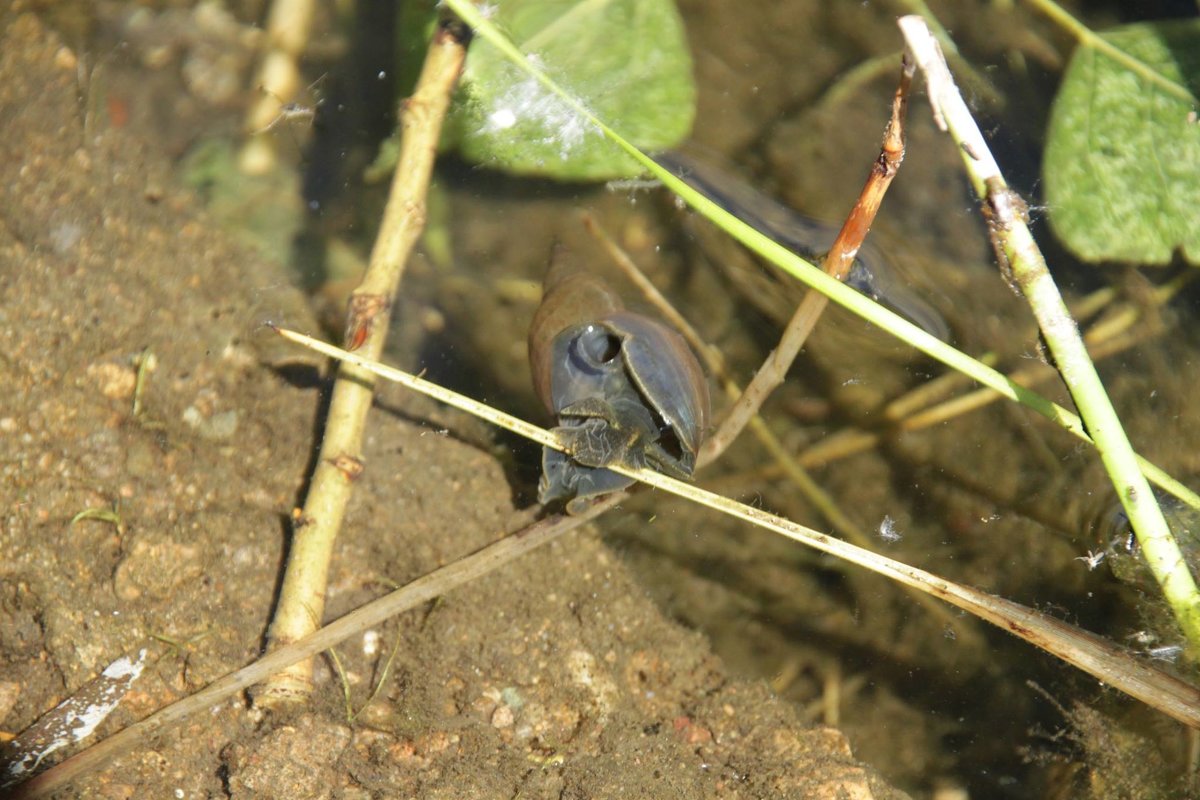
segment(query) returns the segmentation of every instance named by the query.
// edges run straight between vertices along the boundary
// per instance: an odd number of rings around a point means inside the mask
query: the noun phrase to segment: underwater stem
[[[244,174],[260,175],[269,171],[275,166],[275,153],[273,141],[266,133],[285,105],[294,99],[300,88],[300,71],[299,62],[309,37],[316,4],[313,0],[273,0],[267,21],[264,52],[256,76],[256,86],[260,95],[247,114],[245,130],[249,135],[238,156],[239,167]]]
[[[1026,204],[1005,182],[983,136],[956,86],[934,38],[922,18],[910,15],[898,23],[927,81],[929,99],[939,126],[948,131],[960,149],[970,180],[983,202],[983,211],[1002,267],[1029,302],[1060,373],[1093,440],[1150,567],[1189,644],[1193,657],[1200,655],[1200,593],[1189,570],[1100,379],[1076,325],[1070,315],[1027,224]]]
[[[458,23],[443,22],[436,31],[413,96],[405,101],[401,110],[402,139],[401,152],[381,226],[363,281],[351,297],[346,336],[347,347],[375,360],[382,353],[389,325],[392,303],[408,257],[425,224],[425,200],[444,117],[465,58],[467,35]],[[340,365],[330,404],[323,442],[304,507],[296,522],[279,602],[270,628],[269,645],[273,648],[292,643],[316,630],[322,621],[329,563],[356,477],[363,471],[362,440],[374,389],[374,376],[351,364]],[[305,699],[311,691],[312,660],[305,660],[274,676],[256,701],[267,705]]]
[[[1027,3],[1074,36],[1080,46],[1093,48],[1148,81],[1155,84],[1168,93],[1188,103],[1197,104],[1197,98],[1184,86],[1166,77],[1151,66],[1122,50],[1090,29],[1053,0],[1026,0]]]

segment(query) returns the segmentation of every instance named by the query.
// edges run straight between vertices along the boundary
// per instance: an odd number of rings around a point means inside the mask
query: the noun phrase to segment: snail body
[[[708,383],[693,353],[678,333],[657,320],[625,309],[618,296],[599,277],[570,269],[559,251],[548,274],[543,300],[534,316],[529,335],[529,358],[537,394],[558,422],[555,432],[572,453],[568,456],[548,448],[543,454],[543,475],[539,485],[539,500],[544,503],[567,498],[569,512],[580,511],[592,497],[627,487],[633,481],[604,468],[616,464],[637,468],[648,467],[682,479],[690,478],[709,417]]]

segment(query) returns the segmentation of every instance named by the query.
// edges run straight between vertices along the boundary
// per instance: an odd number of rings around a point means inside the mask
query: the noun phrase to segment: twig
[[[874,220],[883,198],[903,159],[904,153],[904,118],[907,107],[907,97],[914,70],[912,63],[902,59],[901,79],[893,100],[891,117],[884,134],[881,151],[855,204],[822,265],[825,273],[841,282],[847,276]],[[828,303],[828,297],[811,290],[796,309],[779,342],[713,435],[703,446],[701,458],[711,460],[719,456],[737,437],[771,392],[783,382],[787,372]]]
[[[265,134],[279,117],[281,108],[294,99],[301,86],[299,62],[308,40],[315,8],[315,0],[274,0],[268,18],[265,41],[265,51],[256,76],[256,84],[260,90],[258,99],[252,106],[247,116],[244,129],[250,136],[239,154],[239,168],[246,174],[256,175],[267,173],[275,164],[275,153],[272,139]]]
[[[1094,442],[1140,544],[1146,560],[1190,646],[1193,656],[1200,656],[1200,593],[1165,519],[1097,373],[1078,330],[1070,316],[1027,225],[1026,206],[1018,194],[1007,186],[982,134],[957,90],[936,41],[921,17],[908,16],[898,23],[927,81],[929,99],[938,124],[949,132],[961,151],[972,184],[983,201],[985,214],[996,248],[1031,307],[1062,376]]]
[[[409,254],[425,223],[425,199],[445,113],[465,57],[467,34],[462,25],[444,20],[435,33],[413,96],[405,102],[400,116],[403,132],[401,152],[381,226],[363,281],[351,297],[346,336],[347,346],[376,360],[383,351],[393,302]],[[295,530],[279,601],[270,629],[270,646],[278,647],[305,637],[320,625],[332,549],[357,475],[363,470],[362,439],[375,385],[371,375],[347,363],[340,368],[332,395],[321,450],[306,500]],[[304,661],[273,677],[258,701],[270,704],[306,698],[311,689],[312,661]]]
[[[1003,104],[1004,98],[991,82],[962,56],[951,36],[924,0],[896,0],[895,4],[906,10],[900,12],[919,15],[926,19],[932,29],[935,36],[959,71],[964,77],[964,82],[969,90],[993,107]]]

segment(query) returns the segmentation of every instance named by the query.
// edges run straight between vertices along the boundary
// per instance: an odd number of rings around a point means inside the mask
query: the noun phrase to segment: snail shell
[[[546,406],[559,420],[558,435],[571,445],[572,460],[546,452],[541,497],[544,502],[555,497],[612,491],[615,483],[608,475],[627,485],[629,481],[599,468],[617,463],[633,467],[648,466],[678,477],[690,477],[709,417],[709,392],[702,369],[681,335],[659,321],[624,309],[618,296],[599,277],[570,269],[560,248],[555,254],[541,304],[535,313],[529,333],[529,357],[536,391]]]
[[[623,308],[621,301],[604,281],[588,273],[573,270],[565,261],[563,250],[560,246],[555,249],[550,268],[544,282],[543,298],[532,319],[528,337],[528,355],[535,391],[550,412],[556,415],[559,409],[553,404],[551,383],[556,364],[552,352],[555,339],[564,331],[596,320]]]

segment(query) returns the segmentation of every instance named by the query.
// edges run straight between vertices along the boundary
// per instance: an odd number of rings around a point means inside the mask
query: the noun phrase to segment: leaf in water
[[[1045,152],[1044,175],[1051,224],[1056,234],[1079,257],[1088,261],[1115,261],[1159,265],[1168,264],[1177,250],[1190,264],[1200,264],[1200,128],[1195,119],[1195,107],[1094,49],[1081,45],[1072,57],[1053,107]],[[1200,21],[1129,25],[1102,35],[1109,42],[1195,94],[1200,78]]]
[[[520,48],[584,102],[598,116],[643,149],[653,151],[673,147],[689,134],[695,111],[695,89],[682,22],[672,0],[500,0],[496,20]],[[520,174],[541,175],[566,180],[602,180],[639,174],[643,169],[555,96],[513,66],[488,42],[476,39],[471,45],[457,101],[446,134],[468,160]]]

